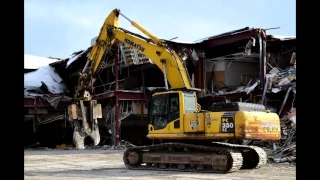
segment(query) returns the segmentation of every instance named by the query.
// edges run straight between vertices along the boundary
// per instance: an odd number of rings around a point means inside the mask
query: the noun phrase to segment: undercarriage
[[[182,171],[203,172],[226,173],[234,172],[240,169],[248,169],[259,168],[267,163],[267,156],[264,150],[260,147],[217,142],[213,142],[209,145],[204,145],[206,146],[199,145],[180,143],[165,143],[154,145],[133,147],[129,148],[124,152],[123,159],[124,163],[129,169],[146,170]]]

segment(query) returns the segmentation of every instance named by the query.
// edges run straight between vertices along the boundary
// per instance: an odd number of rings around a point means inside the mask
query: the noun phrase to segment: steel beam
[[[151,96],[150,95],[145,97],[143,92],[134,92],[122,91],[114,92],[116,91],[106,92],[108,93],[99,94],[94,96],[93,99],[100,100],[110,98],[114,98],[117,94],[119,99],[120,100],[147,100],[151,98]]]
[[[115,103],[115,117],[116,125],[115,129],[116,141],[115,145],[118,146],[119,144],[119,136],[120,138],[119,131],[119,100],[119,95],[117,94],[115,94],[116,99]],[[117,92],[119,87],[118,80],[119,79],[118,74],[118,61],[119,63],[118,54],[118,45],[119,44],[115,43],[115,66],[114,64],[115,71],[114,69],[115,75],[115,92]]]
[[[24,107],[40,107],[38,106],[45,107],[52,107],[52,105],[51,105],[45,100],[39,97],[33,98],[25,97],[24,100]],[[64,99],[59,102],[58,107],[66,107],[71,104],[72,104],[72,99]]]
[[[225,45],[223,44],[228,44],[244,40],[249,39],[256,36],[258,31],[257,29],[252,29],[254,30],[250,30],[243,32],[241,32],[236,34],[224,36],[212,39],[206,40],[205,44],[204,42],[204,47],[207,48],[211,48],[216,46]]]

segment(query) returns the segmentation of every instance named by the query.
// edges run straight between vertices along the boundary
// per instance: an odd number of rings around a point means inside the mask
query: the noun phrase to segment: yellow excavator
[[[117,40],[135,49],[140,53],[150,58],[159,69],[163,71],[166,91],[154,93],[149,103],[148,114],[148,133],[147,138],[153,139],[155,143],[151,145],[130,147],[126,149],[123,155],[123,162],[128,169],[190,171],[227,173],[236,171],[240,169],[258,168],[266,164],[267,160],[266,152],[261,147],[245,145],[238,143],[228,143],[224,140],[279,140],[281,135],[279,116],[265,109],[264,105],[238,102],[217,104],[210,110],[201,110],[196,93],[199,89],[193,88],[188,73],[181,57],[162,40],[151,34],[138,24],[122,14],[119,9],[114,9],[106,19],[102,27],[88,58],[88,62],[80,75],[79,82],[75,95],[75,103],[68,107],[69,117],[75,123],[74,140],[78,147],[83,146],[84,137],[89,136],[94,139],[95,146],[100,140],[97,123],[97,118],[102,118],[101,105],[91,98],[90,92],[95,79],[95,74],[103,65],[102,60],[104,56],[115,42]],[[118,21],[119,15],[130,21],[132,25],[150,38],[146,38],[119,27]]]

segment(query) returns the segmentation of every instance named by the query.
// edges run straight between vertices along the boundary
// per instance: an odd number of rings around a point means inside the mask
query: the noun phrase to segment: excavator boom
[[[100,138],[97,122],[97,118],[102,117],[101,106],[95,100],[91,100],[91,94],[98,70],[102,68],[104,64],[102,63],[105,55],[110,51],[112,46],[117,40],[131,47],[141,53],[150,58],[163,73],[164,75],[166,89],[169,89],[168,81],[172,89],[188,89],[192,88],[191,81],[183,61],[177,53],[169,48],[164,42],[150,33],[138,24],[120,13],[120,9],[114,9],[106,18],[94,45],[88,57],[88,60],[83,70],[79,75],[78,85],[76,88],[74,96],[75,103],[68,107],[69,119],[70,121],[74,121],[74,142],[79,149],[84,149],[84,138],[89,135],[93,140],[95,145],[99,144]],[[144,33],[148,38],[138,35],[119,27],[119,15],[123,16],[130,21],[132,25]]]
[[[151,59],[166,76],[171,88],[192,88],[190,79],[187,72],[182,60],[177,53],[166,46],[163,42],[143,28],[137,23],[128,19],[125,15],[124,17],[130,21],[132,25],[141,31],[146,35],[151,38],[151,40],[134,34],[124,29],[118,27],[118,16],[122,15],[118,9],[114,9],[106,19],[94,46],[90,54],[88,59],[93,62],[92,71],[94,73],[97,69],[107,48],[110,48],[116,39],[125,44],[128,45]]]

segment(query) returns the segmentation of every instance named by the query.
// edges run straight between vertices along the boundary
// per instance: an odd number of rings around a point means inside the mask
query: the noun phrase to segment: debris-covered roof
[[[188,45],[188,44],[192,45],[190,44],[197,44],[197,42],[191,41],[176,40],[163,40],[170,43],[184,44]]]
[[[275,35],[271,35],[271,38],[279,39],[280,41],[291,40],[296,39],[296,36],[289,36]]]
[[[195,44],[200,44],[206,41],[214,39],[232,35],[245,32],[253,30],[255,28],[244,27],[246,28],[242,28],[240,29],[234,30],[220,34],[204,38],[194,41],[190,41],[174,40],[165,40],[166,42],[173,43],[183,44],[187,45],[190,44],[188,45]]]
[[[39,69],[37,68],[41,67],[51,64],[49,63],[53,63],[59,61],[58,59],[49,58],[45,57],[36,56],[32,55],[29,55],[25,54],[24,57],[24,69]]]
[[[32,72],[25,73],[24,76],[24,81],[25,95],[29,95],[30,93],[53,94],[63,94],[68,91],[61,77],[55,71],[54,67],[53,67],[49,65],[45,65]],[[42,58],[43,57],[36,57],[35,60],[36,61]],[[29,56],[29,61],[32,62],[32,56]]]
[[[220,38],[226,36],[234,35],[235,34],[242,33],[244,32],[253,30],[253,28],[245,27],[246,28],[242,28],[240,29],[234,30],[220,34],[212,36],[195,41],[199,43],[200,43],[204,41],[213,39]]]

